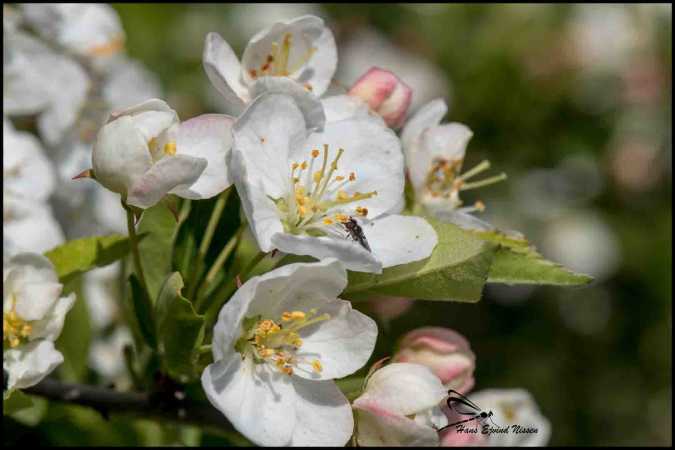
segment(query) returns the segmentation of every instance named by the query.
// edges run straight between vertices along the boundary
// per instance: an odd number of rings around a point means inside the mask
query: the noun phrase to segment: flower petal
[[[284,22],[279,22],[257,33],[249,42],[242,56],[243,78],[247,84],[252,84],[257,77],[252,75],[251,70],[259,71],[266,62],[268,55],[272,54],[273,42],[280,46],[286,33],[292,34],[291,43],[287,64],[289,71],[295,69],[309,53],[309,58],[303,65],[290,73],[289,77],[303,84],[308,84],[315,95],[321,96],[328,87],[335,71],[337,63],[337,51],[333,34],[325,25],[322,19],[311,15],[306,15]]]
[[[15,273],[13,280],[16,284],[11,286],[19,286],[26,283],[57,283],[58,281],[54,267],[50,260],[41,254],[31,253],[20,253],[15,255],[5,264],[3,264],[3,270],[6,274]],[[10,283],[6,278],[4,283]]]
[[[54,341],[60,336],[64,323],[66,315],[75,303],[76,297],[75,292],[69,295],[61,298],[54,302],[50,311],[40,320],[32,324],[31,340],[42,338]]]
[[[288,78],[282,77],[274,77],[266,76],[258,79],[254,82],[250,89],[251,98],[255,99],[259,96],[265,93],[273,93],[286,94],[292,97],[304,115],[307,129],[311,130],[316,129],[322,129],[326,120],[320,99],[312,93],[307,91],[302,85]]]
[[[218,361],[207,366],[201,376],[202,386],[209,401],[226,416],[236,429],[256,444],[268,446],[284,446],[290,443],[297,419],[294,413],[294,405],[297,399],[289,376],[268,370],[265,365],[255,365],[250,357],[244,360],[237,355],[225,360]]]
[[[4,214],[3,229],[3,242],[7,243],[4,251],[13,254],[19,252],[29,252],[42,253],[64,242],[64,235],[60,225],[53,216],[50,205],[40,202],[5,194],[3,198],[3,210]]]
[[[364,393],[353,402],[354,407],[369,409],[375,407],[393,414],[405,416],[422,412],[439,404],[447,394],[440,380],[426,367],[421,365],[408,363],[391,363],[375,371],[369,379]]]
[[[296,393],[295,406],[296,424],[293,431],[291,446],[344,446],[351,436],[354,428],[354,422],[352,412],[349,403],[338,387],[331,381],[311,381],[296,377],[292,377],[293,383]]]
[[[301,111],[291,97],[279,94],[264,94],[255,99],[233,126],[233,147],[230,165],[231,175],[241,199],[243,208],[261,251],[272,251],[271,236],[283,229],[276,206],[271,199],[285,197],[290,191],[290,169],[288,156],[291,148],[300,146],[306,137],[305,121]]]
[[[364,193],[376,191],[377,195],[371,198],[359,201],[358,205],[368,209],[370,217],[376,217],[396,206],[403,195],[404,183],[404,163],[399,140],[393,131],[374,120],[353,119],[326,123],[323,132],[311,134],[304,146],[293,147],[290,156],[295,161],[301,161],[308,158],[312,149],[323,149],[324,144],[329,145],[329,164],[335,157],[339,148],[345,149],[339,162],[337,173],[347,177],[351,172],[355,172],[356,180],[348,184],[344,189],[348,194],[359,192]]]
[[[446,203],[448,205],[447,209],[438,207],[427,207],[432,213],[436,217],[443,222],[452,223],[468,230],[488,231],[496,229],[495,227],[489,223],[478,218],[468,213],[451,209],[450,205]]]
[[[326,259],[316,263],[296,263],[280,267],[263,275],[252,278],[242,285],[220,311],[214,330],[213,347],[214,360],[225,358],[226,354],[233,352],[234,343],[241,331],[239,325],[244,316],[250,317],[260,314],[270,318],[278,318],[284,311],[307,310],[313,307],[320,307],[325,303],[333,300],[343,291],[347,284],[346,271],[340,262],[334,259]]]
[[[326,122],[332,122],[349,119],[362,119],[366,118],[378,121],[382,126],[386,126],[383,119],[378,114],[374,114],[363,100],[349,95],[333,95],[335,96],[326,97],[321,100],[326,117]]]
[[[421,425],[407,417],[390,413],[380,409],[375,404],[362,404],[354,407],[357,420],[357,439],[359,446],[406,446],[415,447],[438,446],[439,440],[437,433],[433,428]]]
[[[93,150],[92,156],[93,170],[97,181],[110,190],[118,193],[125,194],[129,188],[149,170],[152,165],[152,160],[146,140],[141,132],[135,125],[132,117],[122,117],[107,124],[99,131]]]
[[[407,162],[411,160],[412,154],[416,149],[416,142],[419,138],[424,130],[440,124],[448,109],[447,105],[443,99],[439,98],[431,101],[419,109],[415,113],[406,123],[401,134],[401,138],[404,150],[406,153]]]
[[[52,282],[28,282],[24,281],[20,284],[15,282],[13,292],[15,300],[16,311],[21,318],[28,321],[37,321],[48,317],[48,313],[54,306],[58,300],[63,287],[60,283]]]
[[[229,112],[234,115],[239,115],[244,108],[244,102],[249,100],[248,88],[240,82],[241,66],[239,60],[229,45],[218,33],[210,32],[206,36],[203,54],[203,67],[209,79],[213,85],[225,98],[231,109]]]
[[[190,186],[196,181],[207,166],[206,159],[182,155],[166,156],[156,163],[139,179],[131,186],[127,200],[128,204],[142,208],[149,208],[158,202],[168,193],[172,193],[173,189],[184,189]]]
[[[299,377],[306,378],[312,380],[327,380],[341,378],[351,374],[365,365],[373,351],[377,337],[377,325],[371,318],[352,308],[351,303],[343,300],[336,300],[319,309],[319,314],[329,313],[330,319],[301,330],[300,335],[304,343],[297,353],[300,361],[298,365],[299,370],[293,372]],[[315,359],[319,360],[323,369],[318,373],[312,370],[312,363]]]
[[[117,120],[121,117],[128,116],[133,118],[133,123],[142,133],[146,142],[157,137],[163,132],[179,122],[177,113],[165,102],[160,99],[149,99],[136,105],[120,110],[112,112],[110,116],[109,121]]]
[[[54,370],[57,366],[63,362],[63,355],[55,349],[53,341],[45,340],[40,340],[27,343],[12,349],[5,350],[3,353],[3,369],[9,373],[9,379],[7,385],[7,390],[27,388],[38,383],[46,376]]]
[[[415,216],[387,215],[365,224],[362,228],[374,255],[381,263],[384,268],[420,260],[429,257],[438,242],[438,237],[432,226],[423,218]]]
[[[211,198],[224,190],[231,185],[227,164],[232,144],[231,129],[235,118],[226,115],[212,114],[205,114],[180,123],[177,136],[177,154],[192,156],[196,158],[203,158],[207,160],[207,165],[196,182],[187,188],[177,188],[172,191],[183,198],[198,199]]]
[[[348,270],[381,273],[382,266],[375,256],[355,242],[346,238],[342,239],[333,237],[322,236],[318,237],[306,235],[294,235],[287,233],[280,232],[274,234],[271,239],[272,247],[291,254],[312,256],[318,259],[331,258],[336,258],[342,262]]]
[[[409,173],[415,190],[419,190],[423,188],[432,165],[436,158],[451,161],[462,161],[464,158],[466,147],[474,133],[466,126],[460,123],[450,123],[431,127],[422,132],[417,142],[419,146],[414,158],[408,159],[409,166]]]

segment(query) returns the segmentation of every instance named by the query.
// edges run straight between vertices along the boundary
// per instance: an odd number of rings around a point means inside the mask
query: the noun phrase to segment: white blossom
[[[436,232],[423,218],[397,215],[402,206],[404,181],[403,159],[398,138],[381,120],[351,119],[327,122],[322,133],[308,130],[303,114],[291,97],[278,94],[267,94],[257,98],[237,121],[233,129],[233,148],[230,169],[251,228],[262,251],[267,252],[276,249],[288,253],[312,256],[316,258],[337,257],[351,270],[379,272],[383,268],[428,258],[437,242]],[[356,238],[359,228],[366,240]]]
[[[291,20],[278,22],[262,30],[252,37],[245,49],[240,62],[231,47],[217,33],[211,32],[206,37],[203,58],[204,68],[212,84],[225,98],[232,114],[239,115],[248,103],[263,92],[285,93],[294,97],[305,114],[311,128],[320,128],[323,120],[318,99],[328,88],[336,68],[337,60],[337,52],[333,34],[320,18],[310,15],[304,15]]]
[[[185,198],[196,199],[210,198],[221,192],[231,184],[226,165],[226,156],[230,149],[230,129],[233,118],[223,115],[207,114],[179,123],[177,113],[161,100],[152,99],[120,111],[113,112],[107,124],[99,131],[92,154],[93,174],[97,181],[110,190],[122,194],[130,205],[145,208],[152,206],[169,193]]]
[[[439,446],[437,430],[447,425],[447,420],[441,411],[439,405],[447,393],[441,381],[428,367],[411,363],[391,363],[375,371],[369,378],[363,393],[353,402],[357,423],[357,441],[360,446]]]
[[[63,361],[63,356],[54,347],[53,343],[61,333],[66,314],[74,304],[75,293],[61,298],[63,285],[59,283],[53,266],[49,260],[43,256],[32,253],[23,253],[13,256],[3,267],[3,340],[3,368],[9,375],[7,389],[24,388],[37,384],[41,380]]]
[[[350,404],[332,380],[349,375],[365,365],[373,350],[377,334],[377,327],[374,321],[351,307],[351,303],[336,298],[347,285],[346,271],[338,261],[331,259],[316,263],[302,263],[287,265],[247,281],[221,309],[213,334],[212,348],[214,361],[202,374],[202,385],[208,398],[242,434],[259,445],[326,446],[342,446],[349,440],[353,429],[353,419]]]
[[[456,122],[440,124],[447,111],[447,104],[441,99],[436,99],[419,109],[407,122],[402,132],[401,138],[406,158],[406,163],[416,199],[420,203],[441,220],[451,222],[468,228],[491,229],[492,226],[474,217],[470,213],[484,210],[484,204],[478,200],[473,206],[464,206],[460,196],[460,192],[492,184],[505,179],[504,174],[472,182],[468,180],[488,169],[490,165],[488,161],[484,161],[471,169],[461,173],[467,145],[474,133],[466,126]]]

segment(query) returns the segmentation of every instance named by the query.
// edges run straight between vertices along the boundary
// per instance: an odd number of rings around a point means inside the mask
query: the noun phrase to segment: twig
[[[184,392],[180,389],[173,392],[164,391],[151,393],[131,392],[120,392],[113,389],[88,385],[62,382],[48,377],[36,385],[23,390],[25,393],[42,397],[50,400],[80,405],[92,408],[102,414],[105,419],[109,414],[120,413],[148,418],[166,420],[203,427],[208,427],[220,431],[232,432],[233,428],[225,416],[210,404],[192,401],[186,398]]]

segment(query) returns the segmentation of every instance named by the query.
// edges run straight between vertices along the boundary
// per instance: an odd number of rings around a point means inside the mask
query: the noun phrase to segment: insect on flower
[[[360,225],[350,216],[347,221],[343,223],[349,237],[360,244],[364,248],[370,252],[372,252],[364,233]]]

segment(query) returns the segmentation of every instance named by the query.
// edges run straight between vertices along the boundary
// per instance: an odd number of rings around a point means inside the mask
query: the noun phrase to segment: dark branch
[[[51,400],[80,405],[93,408],[107,418],[109,414],[121,413],[148,418],[160,419],[210,428],[216,431],[233,431],[232,426],[222,413],[209,404],[195,402],[185,398],[183,391],[150,393],[130,392],[120,392],[112,389],[81,384],[67,383],[48,378],[33,386],[23,390],[26,394],[36,395]]]

